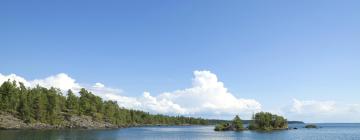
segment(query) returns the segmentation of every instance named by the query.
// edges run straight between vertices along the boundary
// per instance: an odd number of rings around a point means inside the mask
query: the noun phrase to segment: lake
[[[72,139],[89,140],[96,140],[94,139],[103,140],[233,140],[237,139],[246,140],[319,140],[360,140],[360,124],[341,124],[330,123],[326,124],[316,124],[322,128],[312,129],[304,129],[302,124],[290,125],[290,127],[298,127],[299,129],[286,130],[269,132],[244,131],[242,132],[217,132],[213,131],[214,126],[169,126],[147,127],[138,127],[119,129],[95,130],[0,130],[0,139],[3,140],[68,140]]]

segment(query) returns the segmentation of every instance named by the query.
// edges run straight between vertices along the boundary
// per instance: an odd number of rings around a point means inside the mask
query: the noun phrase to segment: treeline
[[[208,123],[206,119],[188,117],[178,116],[154,115],[141,111],[128,109],[118,106],[117,101],[105,101],[85,89],[81,89],[79,93],[80,97],[76,96],[71,90],[68,91],[66,97],[59,89],[53,88],[46,88],[39,86],[32,88],[25,87],[23,83],[18,83],[15,81],[9,81],[9,80],[0,85],[0,110],[16,115],[27,123],[32,123],[39,122],[54,125],[58,125],[63,123],[65,118],[72,115],[82,116],[81,115],[91,116],[93,120],[108,122],[112,124],[121,126],[142,125],[155,125],[153,124],[168,125],[195,124],[203,125]]]

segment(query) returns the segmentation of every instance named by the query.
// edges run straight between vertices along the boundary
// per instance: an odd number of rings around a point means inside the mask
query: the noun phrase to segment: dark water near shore
[[[297,127],[300,129],[294,130],[287,130],[268,132],[256,132],[252,131],[236,132],[217,132],[213,131],[214,126],[172,126],[150,127],[140,127],[120,129],[96,130],[0,130],[0,139],[3,140],[69,140],[73,139],[90,140],[233,140],[237,139],[246,140],[360,140],[360,124],[316,124],[322,128],[314,129],[309,129],[301,128],[305,125],[298,124],[296,125],[290,125],[290,127]]]

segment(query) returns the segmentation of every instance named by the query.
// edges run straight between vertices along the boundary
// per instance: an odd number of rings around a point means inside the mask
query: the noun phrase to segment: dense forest
[[[33,88],[25,87],[24,84],[8,80],[1,85],[0,90],[0,111],[10,113],[27,123],[37,123],[37,122],[54,125],[61,125],[64,121],[66,117],[75,115],[78,116],[91,116],[92,120],[107,122],[116,125],[121,126],[144,125],[171,125],[194,124],[198,124],[203,125],[208,123],[206,119],[178,116],[156,115],[141,111],[122,108],[118,105],[116,101],[105,101],[85,89],[81,89],[79,92],[80,96],[76,96],[71,89],[64,94],[59,89],[53,88],[46,88],[39,86]]]

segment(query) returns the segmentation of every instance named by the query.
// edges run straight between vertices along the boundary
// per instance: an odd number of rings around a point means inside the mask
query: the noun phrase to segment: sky
[[[228,0],[224,1],[214,0],[96,0],[0,0],[0,83],[10,78],[26,82],[29,88],[37,84],[47,87],[55,86],[63,90],[71,89],[76,90],[83,87],[89,89],[95,94],[109,100],[116,100],[122,106],[157,113],[224,119],[230,119],[236,114],[247,120],[253,112],[268,111],[283,115],[290,120],[302,120],[308,122],[360,122],[360,16],[359,1],[353,0],[271,0]]]

